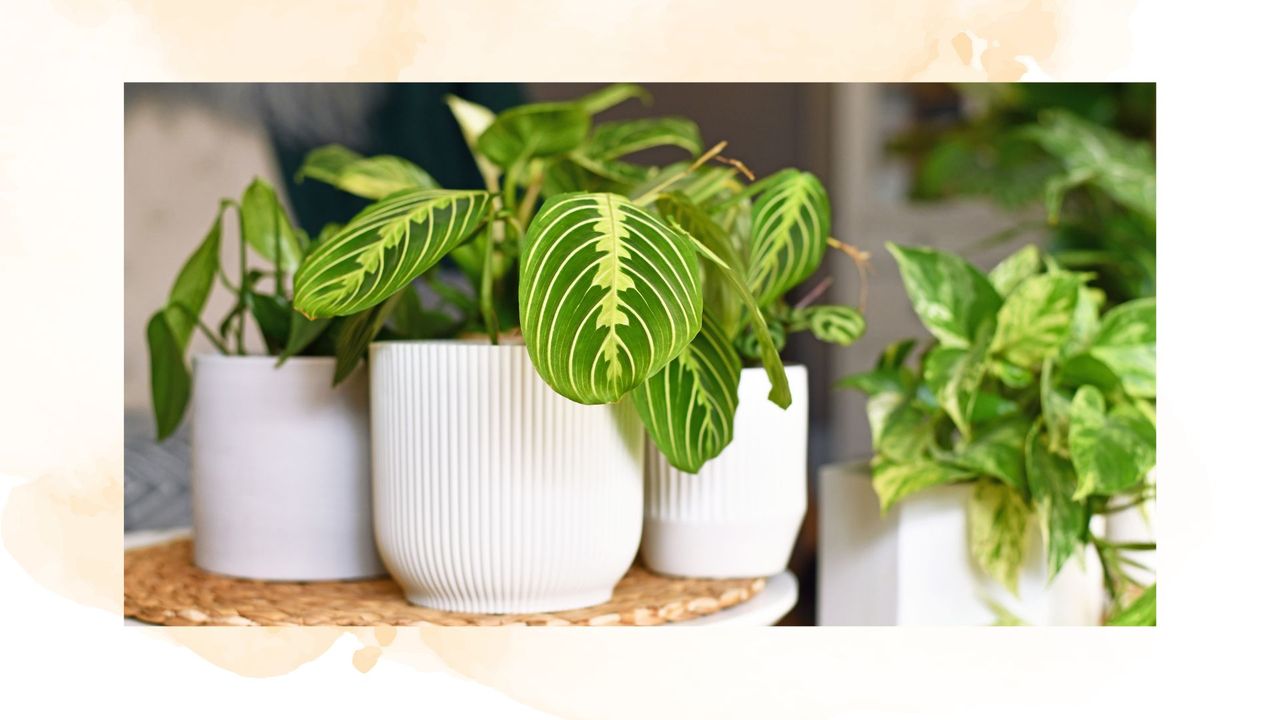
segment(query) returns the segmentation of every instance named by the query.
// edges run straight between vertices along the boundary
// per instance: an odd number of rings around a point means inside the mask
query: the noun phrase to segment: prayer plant
[[[873,370],[842,380],[843,385],[866,392],[874,446],[873,483],[884,511],[911,494],[942,484],[965,483],[973,486],[968,507],[968,544],[978,565],[1016,594],[1028,522],[1038,522],[1051,578],[1078,553],[1091,548],[1101,560],[1113,624],[1154,624],[1155,587],[1142,588],[1130,577],[1133,551],[1154,550],[1154,544],[1114,544],[1090,531],[1090,518],[1141,505],[1156,494],[1150,474],[1156,459],[1155,399],[1156,299],[1132,300],[1107,309],[1106,296],[1092,285],[1093,274],[1067,271],[1029,245],[985,274],[955,255],[933,249],[891,246],[912,305],[934,340],[915,369],[906,362],[915,341],[890,344]]]
[[[316,323],[335,316],[353,319],[370,332],[349,336],[339,352],[360,354],[382,324],[420,301],[414,282],[424,277],[452,308],[455,324],[410,327],[403,337],[446,338],[481,332],[496,344],[502,336],[521,336],[536,371],[554,391],[578,403],[599,404],[631,398],[657,447],[680,469],[693,473],[730,442],[742,361],[759,361],[771,380],[770,400],[786,409],[792,399],[778,351],[786,332],[807,330],[824,339],[847,344],[862,334],[863,318],[855,308],[784,303],[783,296],[815,272],[829,246],[862,259],[859,252],[830,238],[830,208],[826,190],[812,174],[789,168],[756,182],[742,163],[720,156],[724,142],[705,151],[697,125],[684,118],[666,117],[594,123],[595,115],[622,102],[648,96],[638,85],[613,85],[574,101],[527,104],[498,114],[455,97],[448,100],[485,183],[481,189],[444,189],[412,162],[389,156],[363,157],[337,145],[313,150],[298,173],[374,201],[305,258],[297,273],[293,307]],[[655,147],[683,154],[689,159],[660,167],[636,163],[630,156]],[[463,271],[467,289],[442,283],[435,270],[447,257]]]

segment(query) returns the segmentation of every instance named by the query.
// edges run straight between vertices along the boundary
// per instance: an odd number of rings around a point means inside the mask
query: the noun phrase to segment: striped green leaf
[[[398,291],[470,237],[481,225],[489,211],[489,194],[482,191],[456,191],[433,189],[403,190],[369,206],[340,231],[308,255],[296,274],[294,308],[311,318],[351,315],[376,305]]]
[[[865,319],[856,308],[836,305],[811,305],[796,311],[792,320],[793,329],[799,331],[808,330],[818,339],[824,342],[848,346],[862,336],[866,328]]]
[[[545,381],[560,394],[583,404],[614,402],[674,359],[700,330],[703,301],[695,249],[688,238],[621,196],[604,193],[569,193],[550,198],[530,223],[522,252],[519,297],[521,327],[532,362]]]
[[[690,198],[681,191],[660,194],[656,202],[656,207],[669,222],[683,228],[728,264],[732,272],[739,276],[745,276],[745,265],[728,232]],[[713,271],[703,273],[704,297],[708,312],[716,318],[731,337],[736,336],[741,326],[743,300],[731,287],[725,273]]]
[[[738,385],[742,367],[741,361],[723,330],[710,315],[704,314],[701,331],[677,357],[639,386],[630,395],[653,442],[673,466],[687,473],[697,473],[705,462],[717,456],[732,439],[734,415],[738,404]]]
[[[827,193],[819,180],[810,173],[787,169],[763,180],[761,185],[764,189],[754,202],[752,209],[748,267],[748,285],[761,304],[767,307],[789,290],[810,276],[819,267],[830,231],[830,207]]]
[[[586,156],[606,160],[616,159],[639,151],[662,146],[674,146],[696,155],[702,152],[702,140],[697,125],[689,119],[677,117],[663,117],[600,123],[593,132],[584,150]]]
[[[399,157],[388,155],[365,157],[340,145],[332,144],[310,151],[296,175],[297,179],[310,178],[318,180],[360,197],[377,200],[397,191],[409,188],[438,188],[436,181],[425,171],[414,163]]]

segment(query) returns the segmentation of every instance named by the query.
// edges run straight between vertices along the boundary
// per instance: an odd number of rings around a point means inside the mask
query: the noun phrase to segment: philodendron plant
[[[1154,298],[1134,300],[1110,308],[1090,274],[1065,271],[1029,245],[985,274],[957,256],[936,249],[890,246],[915,311],[934,339],[916,369],[906,363],[915,341],[889,345],[873,370],[845,379],[842,384],[866,392],[874,444],[873,483],[884,511],[911,494],[938,485],[962,483],[972,486],[967,515],[969,548],[978,565],[1016,594],[1028,522],[1039,522],[1050,578],[1088,547],[1100,558],[1113,623],[1151,624],[1155,617],[1155,585],[1141,589],[1131,577],[1132,551],[1154,550],[1154,544],[1114,544],[1090,531],[1090,518],[1142,505],[1156,494],[1150,477],[1156,450],[1155,403],[1156,304]]]
[[[191,376],[186,357],[192,336],[198,328],[219,352],[230,355],[246,355],[247,316],[253,317],[268,354],[276,355],[281,363],[289,356],[301,354],[332,354],[337,340],[337,327],[327,334],[316,331],[322,329],[292,311],[288,288],[290,277],[313,244],[305,232],[291,224],[279,202],[274,188],[257,178],[244,191],[240,200],[222,199],[210,230],[179,272],[165,305],[150,318],[146,330],[149,354],[153,405],[158,440],[173,433],[184,416],[191,392]],[[238,267],[233,278],[221,267],[222,219],[228,208],[235,208],[239,220]],[[235,298],[234,304],[213,330],[202,318],[213,287],[220,280]],[[251,267],[249,250],[268,264],[267,268]],[[347,361],[353,368],[359,358]]]
[[[298,175],[323,181],[375,201],[306,258],[298,272],[293,307],[310,319],[351,316],[372,331],[354,340],[366,343],[401,303],[418,303],[415,281],[425,277],[454,309],[457,324],[406,335],[443,338],[481,331],[496,343],[502,335],[521,335],[536,372],[558,393],[579,403],[596,404],[631,398],[655,443],[677,467],[693,473],[730,442],[742,361],[733,343],[740,338],[769,374],[771,401],[786,409],[792,398],[778,353],[778,329],[809,329],[823,337],[848,343],[862,331],[862,317],[854,309],[822,306],[785,307],[783,295],[815,272],[828,246],[857,252],[829,238],[830,212],[826,190],[813,175],[790,168],[748,185],[737,178],[750,172],[739,162],[721,157],[722,143],[705,152],[696,124],[673,117],[594,123],[594,115],[625,100],[648,97],[635,85],[613,85],[574,101],[529,104],[498,113],[453,97],[448,100],[485,183],[482,189],[444,189],[413,163],[391,156],[363,157],[336,145],[310,153]],[[686,154],[689,160],[651,167],[626,159],[635,152],[662,147]],[[470,292],[440,282],[435,269],[447,257],[463,271]]]

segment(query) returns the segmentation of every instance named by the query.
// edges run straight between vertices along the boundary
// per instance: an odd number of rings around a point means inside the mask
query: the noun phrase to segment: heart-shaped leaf
[[[920,320],[942,345],[950,347],[968,347],[984,325],[994,320],[1002,299],[985,275],[957,255],[930,248],[903,247],[888,242],[887,247],[897,261],[907,294]]]
[[[691,343],[673,360],[634,390],[630,396],[653,442],[673,466],[687,473],[697,473],[705,462],[717,456],[732,440],[734,416],[738,402],[738,385],[742,366],[741,361],[724,332],[713,318],[704,313],[701,330]]]
[[[1070,406],[1069,448],[1079,481],[1073,498],[1078,500],[1094,493],[1109,495],[1126,490],[1141,482],[1155,464],[1155,428],[1137,412],[1127,412],[1121,408],[1108,413],[1102,392],[1092,386],[1085,386],[1078,389]]]
[[[489,211],[489,194],[482,191],[457,191],[433,189],[402,190],[367,207],[339,232],[309,254],[296,274],[294,307],[311,318],[350,315],[372,307],[394,294],[471,236],[479,227]]]
[[[541,376],[555,391],[579,403],[594,404],[616,401],[676,357],[700,330],[703,300],[695,248],[687,235],[675,232],[663,222],[621,196],[605,193],[572,193],[551,197],[531,221],[522,251],[519,296],[521,326],[531,360]]]

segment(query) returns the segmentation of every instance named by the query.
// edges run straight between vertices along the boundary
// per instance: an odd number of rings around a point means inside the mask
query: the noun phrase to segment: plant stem
[[[719,154],[727,145],[727,141],[720,141],[683,170],[655,186],[633,201],[637,206],[643,206],[653,201],[662,191],[691,174],[708,161]]]
[[[827,244],[843,253],[853,261],[858,272],[860,280],[858,310],[864,313],[868,300],[869,285],[868,276],[870,265],[870,255],[853,245],[828,237]]]
[[[827,276],[812,289],[800,300],[793,306],[793,310],[801,310],[816,301],[834,282],[832,276]]]
[[[543,183],[544,173],[540,163],[529,186],[526,190],[517,214],[517,219],[521,228],[527,227]]]
[[[494,236],[494,230],[492,218],[483,239],[483,254],[481,284],[479,294],[479,307],[491,344],[498,345],[498,324],[493,305],[493,270]]]
[[[238,303],[241,307],[237,323],[236,344],[237,352],[240,356],[245,354],[245,331],[244,312],[248,305],[248,287],[247,245],[244,233],[244,221],[242,208],[238,208],[238,214],[240,225],[239,244],[240,279],[239,298]]]

